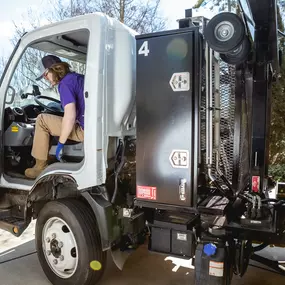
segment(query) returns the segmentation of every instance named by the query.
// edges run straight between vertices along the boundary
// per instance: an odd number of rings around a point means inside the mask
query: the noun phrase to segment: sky
[[[13,21],[17,24],[21,24],[22,15],[26,12],[28,8],[35,8],[40,11],[44,6],[47,0],[16,0],[4,1],[2,0],[0,14],[0,55],[9,56],[12,50],[12,47],[9,41],[13,33]],[[169,20],[169,28],[177,28],[178,26],[176,20],[185,16],[185,10],[193,7],[197,0],[161,0],[161,9],[163,13]]]
[[[12,22],[19,23],[22,15],[26,12],[28,7],[34,8],[41,7],[44,0],[15,0],[11,1],[1,1],[0,20],[0,55],[5,54],[6,56],[10,54],[12,48],[9,41],[13,33],[13,29],[14,25]]]

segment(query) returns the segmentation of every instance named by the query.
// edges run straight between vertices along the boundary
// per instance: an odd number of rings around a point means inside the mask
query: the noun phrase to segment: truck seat
[[[67,140],[67,141],[63,148],[63,158],[68,161],[81,161],[84,157],[84,143],[82,142],[78,142],[70,140]],[[57,146],[58,138],[53,138],[51,148],[49,152],[49,155],[54,156],[56,155],[56,150]]]

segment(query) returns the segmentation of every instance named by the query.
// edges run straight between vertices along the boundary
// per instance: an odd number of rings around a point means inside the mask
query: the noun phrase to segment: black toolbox
[[[184,215],[180,213],[166,212],[156,216],[152,224],[149,224],[151,232],[149,243],[149,250],[151,251],[169,254],[182,257],[193,257],[195,252],[195,235],[193,231],[193,226],[196,221],[196,216],[188,213]]]

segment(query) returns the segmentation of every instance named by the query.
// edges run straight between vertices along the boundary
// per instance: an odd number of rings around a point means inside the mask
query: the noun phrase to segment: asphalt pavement
[[[142,285],[189,285],[194,284],[194,272],[189,262],[158,254],[148,252],[147,247],[143,246],[128,259],[122,272],[109,259],[108,267],[100,285],[131,285],[135,284]],[[37,258],[33,236],[33,225],[27,231],[26,235],[20,240],[10,236],[6,233],[0,232],[0,285],[51,285],[45,276],[40,266]],[[241,279],[234,277],[232,285],[261,285],[281,285],[285,284],[285,277],[265,270],[251,266],[245,276]],[[276,248],[263,250],[262,255],[274,260],[278,260],[285,259],[285,249]],[[251,262],[255,266],[259,266],[257,263]],[[19,245],[20,241],[23,244]]]

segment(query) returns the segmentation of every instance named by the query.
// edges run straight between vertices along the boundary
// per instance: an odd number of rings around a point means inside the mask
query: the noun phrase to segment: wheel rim
[[[219,41],[224,42],[228,41],[229,40],[233,37],[235,30],[233,24],[228,21],[224,21],[220,23],[216,26],[216,27],[214,32],[215,36]]]
[[[61,278],[65,279],[69,278],[74,275],[78,265],[78,249],[76,241],[73,233],[67,223],[61,219],[56,217],[51,218],[45,223],[42,234],[42,242],[44,254],[48,264],[55,274]]]

